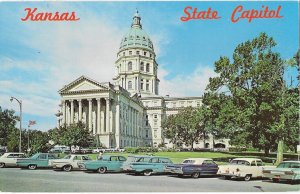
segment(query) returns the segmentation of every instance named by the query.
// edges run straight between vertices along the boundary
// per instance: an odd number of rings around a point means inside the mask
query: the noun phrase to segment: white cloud
[[[213,70],[211,67],[199,65],[195,68],[194,72],[188,75],[176,75],[174,78],[170,79],[166,79],[166,78],[169,74],[169,72],[163,67],[165,66],[160,66],[160,68],[158,72],[158,76],[160,79],[160,95],[165,96],[165,95],[169,95],[175,97],[199,96],[202,96],[208,83],[209,83],[209,78],[217,76],[217,75]]]

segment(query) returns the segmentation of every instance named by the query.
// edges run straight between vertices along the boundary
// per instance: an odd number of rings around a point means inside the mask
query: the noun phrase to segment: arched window
[[[144,71],[144,62],[141,62],[140,66],[140,70],[143,71]]]
[[[132,81],[129,81],[128,84],[128,89],[132,89]]]
[[[148,62],[146,65],[146,72],[150,72],[150,64]]]
[[[132,62],[128,62],[128,71],[132,71]]]

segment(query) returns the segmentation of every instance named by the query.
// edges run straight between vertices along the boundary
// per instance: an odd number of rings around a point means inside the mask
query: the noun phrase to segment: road
[[[255,180],[247,182],[232,180],[224,180],[219,177],[204,177],[197,179],[187,178],[183,178],[167,175],[155,175],[147,177],[143,176],[138,176],[121,173],[114,173],[104,174],[90,173],[79,171],[66,172],[42,169],[44,170],[32,170],[13,168],[4,168],[0,170],[0,191],[5,192],[153,192],[185,192],[183,191],[190,192],[231,192],[235,191],[240,192],[259,192],[266,191],[270,192],[289,191],[300,191],[300,184],[292,185],[284,183],[276,183],[266,180]]]

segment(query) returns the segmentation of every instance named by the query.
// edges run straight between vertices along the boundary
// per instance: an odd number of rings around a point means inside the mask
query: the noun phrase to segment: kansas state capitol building
[[[127,147],[145,146],[149,145],[155,147],[162,143],[166,144],[168,147],[173,146],[163,136],[161,127],[161,123],[163,119],[172,114],[177,114],[179,110],[185,107],[197,107],[201,106],[201,97],[188,97],[180,98],[159,96],[159,84],[160,80],[157,76],[158,66],[152,41],[142,27],[141,18],[138,13],[134,15],[130,30],[122,39],[115,64],[117,74],[113,79],[115,83],[101,82],[82,76],[65,86],[59,91],[62,101],[60,114],[58,114],[58,125],[71,124],[80,121],[84,122],[89,130],[96,136],[98,136],[102,144],[107,147],[116,147],[120,148]],[[212,147],[212,140],[207,140],[206,147]],[[204,147],[203,143],[199,143],[198,147]]]

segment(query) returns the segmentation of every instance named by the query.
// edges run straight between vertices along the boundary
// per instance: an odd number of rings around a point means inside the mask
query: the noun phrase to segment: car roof
[[[231,160],[242,160],[249,161],[258,160],[262,160],[258,158],[235,158]]]
[[[212,159],[208,158],[186,158],[188,159],[184,159],[184,161],[187,160],[192,160],[197,161],[195,162],[201,164],[204,162],[202,161],[209,160],[214,161]]]
[[[283,161],[280,163],[300,163],[300,161],[296,161],[291,160],[287,161]]]
[[[7,154],[5,155],[12,154],[23,154],[25,153],[13,152],[9,152],[2,154],[4,155]]]

